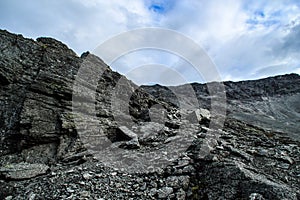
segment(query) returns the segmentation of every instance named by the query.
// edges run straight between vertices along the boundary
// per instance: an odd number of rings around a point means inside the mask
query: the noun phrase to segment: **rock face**
[[[85,52],[80,58],[65,45],[55,39],[39,37],[36,41],[0,30],[0,196],[5,199],[296,199],[300,198],[300,174],[299,111],[300,79],[299,75],[294,74],[269,78],[256,81],[232,82],[225,82],[227,94],[228,114],[223,129],[213,130],[209,128],[210,118],[210,96],[206,85],[192,84],[200,106],[198,109],[180,112],[177,97],[166,87],[157,85],[139,87],[118,73],[112,71],[100,58]],[[165,157],[180,149],[180,137],[189,135],[193,139],[185,150],[160,168],[138,170],[129,173],[113,166],[106,165],[114,157],[113,150],[128,152],[126,156],[155,152],[161,152],[155,157],[148,156],[148,162],[155,162],[156,157]],[[90,85],[88,79],[93,78],[93,73],[79,81],[82,96],[75,96],[73,89],[80,67],[85,64],[101,68],[103,72],[95,85]],[[95,158],[94,151],[108,147],[105,156],[108,161]],[[95,102],[91,103],[89,98],[95,90]],[[80,106],[74,110],[74,95]],[[190,105],[193,100],[186,98],[184,105]],[[117,98],[113,92],[121,85]],[[119,104],[114,107],[112,99],[117,99]],[[184,90],[184,86],[176,86],[177,91]],[[140,163],[131,160],[133,166]],[[171,143],[178,144],[170,148]],[[219,135],[215,138],[211,133]],[[106,140],[97,140],[101,137]]]
[[[59,41],[49,38],[38,38],[37,41],[26,39],[19,35],[14,35],[5,31],[1,31],[0,38],[1,48],[0,61],[1,65],[0,72],[1,81],[0,100],[0,130],[1,134],[0,155],[3,156],[16,153],[21,155],[11,158],[17,161],[22,161],[34,163],[39,162],[50,164],[69,152],[75,153],[80,150],[75,129],[70,124],[69,114],[71,110],[72,86],[72,82],[79,66],[80,60],[73,51]]]

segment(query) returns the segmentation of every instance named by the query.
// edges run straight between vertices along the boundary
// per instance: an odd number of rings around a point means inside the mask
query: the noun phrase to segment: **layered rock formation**
[[[55,39],[39,37],[36,41],[4,31],[0,31],[0,178],[0,199],[299,199],[300,169],[299,120],[299,107],[300,77],[296,74],[281,76],[254,81],[235,82],[224,82],[227,92],[228,114],[223,129],[212,130],[209,126],[210,118],[210,102],[211,98],[206,85],[192,84],[201,108],[195,110],[181,109],[179,101],[169,88],[157,85],[139,87],[118,73],[112,71],[100,58],[85,52],[80,58],[65,45]],[[133,171],[123,170],[116,164],[115,149],[119,152],[118,156],[132,158],[130,165],[121,160],[123,166],[146,167],[145,163],[171,159],[162,165],[155,165],[154,169],[145,169]],[[98,67],[103,72],[100,77],[96,74],[97,84],[91,85],[87,79],[92,79],[93,71],[87,71],[88,76],[78,81],[78,71],[84,64]],[[177,141],[184,136],[190,136],[190,143],[180,154],[177,152],[183,144]],[[114,92],[121,84],[117,104],[113,106]],[[173,158],[168,144],[173,144],[173,151],[179,154]],[[148,155],[148,160],[138,160],[138,155]],[[186,98],[184,105],[191,105],[192,99]],[[184,90],[185,86],[177,86],[176,91]],[[81,93],[73,93],[77,83],[78,89]],[[95,102],[89,102],[94,93]],[[211,137],[217,134],[221,137]],[[143,161],[140,165],[137,161]]]
[[[9,155],[15,153],[20,153],[20,156],[12,158],[29,162],[33,162],[52,163],[56,161],[56,157],[62,155],[71,150],[76,142],[76,134],[73,130],[63,127],[64,121],[68,120],[65,114],[71,109],[72,87],[72,82],[79,66],[80,59],[65,45],[58,41],[48,38],[40,38],[36,41],[26,39],[19,35],[14,35],[2,30],[0,35],[1,47],[1,67],[0,71],[1,83],[1,99],[0,103],[1,111],[1,156]]]

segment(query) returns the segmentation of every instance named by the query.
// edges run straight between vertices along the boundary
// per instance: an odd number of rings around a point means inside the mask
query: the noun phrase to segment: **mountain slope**
[[[177,98],[165,87],[156,85],[139,88],[125,77],[113,71],[99,58],[86,52],[80,58],[65,45],[55,39],[47,38],[40,38],[35,41],[4,31],[0,31],[0,195],[1,199],[296,199],[300,198],[299,178],[300,174],[300,145],[293,133],[299,120],[299,111],[297,101],[299,97],[299,75],[288,75],[255,81],[238,83],[226,82],[228,113],[223,129],[215,130],[209,127],[210,117],[209,112],[203,109],[187,110],[194,100],[187,96],[184,108],[179,109]],[[210,97],[206,85],[192,84],[201,108],[210,108]],[[274,125],[278,122],[278,128],[271,127],[267,130],[265,124],[270,117],[269,124]],[[287,122],[296,126],[289,129],[279,123]],[[96,67],[86,71],[80,71],[84,65]],[[102,74],[93,73],[93,69],[101,69]],[[178,86],[177,90],[184,90],[185,86]],[[90,80],[94,79],[98,82],[91,84]],[[80,72],[87,75],[81,77]]]
[[[296,74],[291,74],[287,75],[278,76],[252,81],[228,82],[224,82],[227,99],[227,110],[228,116],[263,128],[267,130],[281,132],[289,136],[294,139],[300,140],[300,136],[299,132],[300,128],[300,106],[299,102],[300,98],[300,76]],[[181,89],[179,88],[183,86],[171,87],[156,85],[154,86],[143,86],[143,89],[156,97],[168,102],[178,105],[175,95],[170,91],[175,88]],[[191,83],[200,105],[207,108],[210,108],[210,96],[206,84]]]

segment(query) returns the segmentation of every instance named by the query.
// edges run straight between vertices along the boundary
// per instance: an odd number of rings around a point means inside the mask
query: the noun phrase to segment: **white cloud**
[[[300,47],[299,39],[300,35],[300,4],[298,0],[256,1],[231,0],[227,1],[219,0],[206,1],[202,0],[164,0],[160,1],[154,0],[112,0],[108,1],[100,0],[90,0],[84,1],[80,0],[58,1],[60,0],[46,1],[30,0],[21,3],[16,0],[1,0],[0,5],[0,21],[2,29],[7,29],[13,32],[21,33],[28,37],[49,36],[54,37],[64,42],[72,48],[79,54],[87,50],[91,51],[103,42],[115,35],[128,30],[145,27],[160,27],[172,29],[188,36],[204,48],[217,66],[222,78],[231,80],[252,79],[278,73],[299,72],[300,61],[299,57]],[[117,64],[128,72],[141,63],[146,64],[155,63],[169,66],[181,73],[191,81],[199,80],[192,71],[188,71],[185,63],[166,54],[140,52],[126,56]],[[140,72],[139,81],[143,78]]]

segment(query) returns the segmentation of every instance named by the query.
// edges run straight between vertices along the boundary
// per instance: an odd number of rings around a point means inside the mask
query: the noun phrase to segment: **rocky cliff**
[[[214,130],[209,125],[211,118],[209,111],[211,98],[206,85],[191,83],[200,106],[194,110],[181,110],[176,98],[169,88],[157,85],[139,87],[118,73],[113,71],[99,58],[86,52],[80,58],[65,45],[55,39],[39,37],[36,41],[4,31],[0,31],[0,178],[0,199],[254,199],[300,199],[299,186],[300,182],[299,107],[300,77],[294,74],[253,81],[233,82],[225,82],[227,98],[228,114],[223,128]],[[91,85],[89,81],[94,75],[92,70],[85,72],[89,75],[78,81],[78,72],[83,65],[94,66],[104,72],[97,79],[97,84]],[[184,90],[184,86],[177,86],[176,91]],[[169,160],[159,165],[155,164],[163,160]],[[152,163],[154,168],[145,168]],[[190,104],[190,99],[186,98],[186,104]],[[121,89],[114,93],[120,85]],[[74,92],[76,85],[78,93]],[[174,152],[179,154],[174,157]]]

